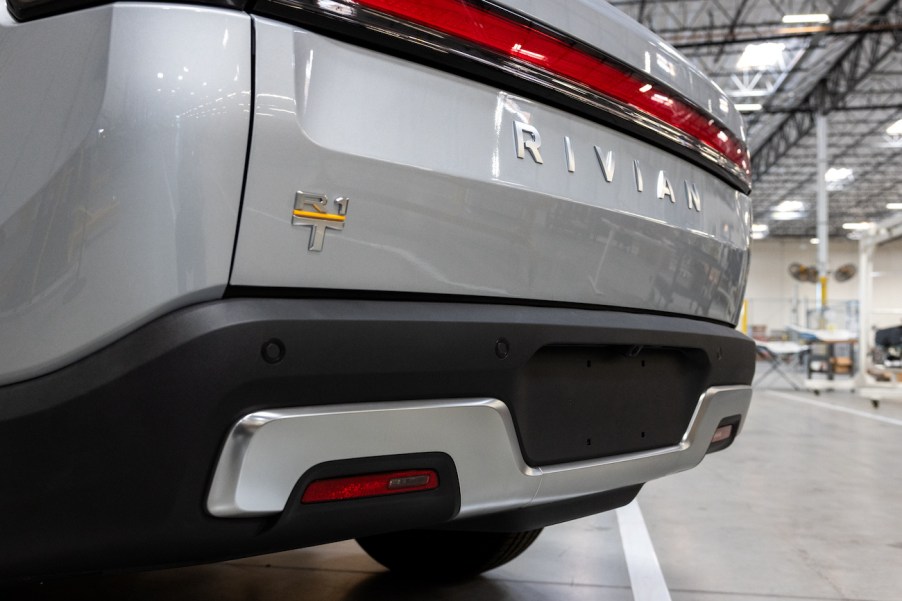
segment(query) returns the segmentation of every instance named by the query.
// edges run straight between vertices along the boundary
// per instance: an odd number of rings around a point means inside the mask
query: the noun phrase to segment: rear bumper
[[[0,498],[0,574],[33,575],[208,561],[309,545],[391,529],[431,526],[456,518],[481,518],[561,504],[568,518],[610,508],[613,500],[573,508],[582,498],[627,488],[700,462],[721,419],[746,415],[755,346],[728,327],[679,318],[576,309],[453,303],[290,299],[234,299],[195,306],[163,317],[89,357],[47,376],[0,389],[0,473],[4,473],[4,493]],[[692,349],[707,361],[698,402],[678,439],[662,447],[538,467],[524,461],[524,420],[536,414],[522,402],[522,373],[538,350],[561,347],[613,348],[641,346]],[[305,515],[288,500],[305,471],[328,462],[431,453],[452,459],[450,488],[437,496],[401,495],[407,499],[355,501]],[[661,408],[673,398],[672,382],[661,381]],[[246,429],[250,416],[261,417],[256,428]],[[656,426],[654,417],[647,419],[650,434]],[[563,513],[539,521],[561,521]]]
[[[634,485],[693,467],[701,461],[718,426],[725,420],[747,414],[752,390],[747,386],[709,388],[701,398],[688,429],[678,444],[653,450],[567,464],[537,468],[527,465],[520,454],[516,430],[508,406],[496,399],[462,399],[344,405],[259,412],[243,417],[230,432],[215,474],[207,505],[209,511],[216,516],[231,517],[277,514],[297,500],[291,497],[296,484],[307,471],[326,461],[375,456],[440,451],[452,457],[458,473],[461,501],[459,519],[540,505]],[[354,436],[335,436],[339,432],[354,432]]]

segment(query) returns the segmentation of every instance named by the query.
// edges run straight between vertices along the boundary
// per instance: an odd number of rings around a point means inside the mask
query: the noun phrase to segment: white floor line
[[[866,418],[880,422],[898,426],[902,426],[902,420],[888,417],[832,404],[816,400],[793,394],[771,391],[767,391],[767,394],[788,400],[839,412]]]
[[[672,601],[642,514],[637,501],[634,501],[624,507],[617,509],[616,513],[633,595],[634,601]]]

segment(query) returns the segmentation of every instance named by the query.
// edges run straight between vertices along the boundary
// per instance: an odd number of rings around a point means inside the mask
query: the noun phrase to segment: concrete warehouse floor
[[[447,586],[395,579],[350,542],[219,564],[153,572],[90,577],[23,586],[0,595],[7,599],[182,600],[272,600],[301,599],[306,601],[423,600],[536,600],[737,601],[814,600],[897,601],[902,598],[902,404],[884,402],[878,410],[850,393],[813,393],[758,388],[744,433],[730,450],[707,457],[697,469],[647,484],[638,497],[639,514],[634,507],[548,528],[525,554],[505,567],[468,582]],[[652,544],[645,546],[642,515]]]

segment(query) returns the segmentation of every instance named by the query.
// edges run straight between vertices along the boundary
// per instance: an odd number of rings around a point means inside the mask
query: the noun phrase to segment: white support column
[[[873,284],[873,265],[874,253],[876,246],[874,238],[869,232],[859,240],[859,321],[857,385],[859,389],[868,382],[867,369],[871,343],[870,323],[871,319]]]
[[[824,315],[826,310],[827,298],[827,286],[829,251],[829,218],[828,197],[826,185],[826,175],[828,160],[827,151],[828,133],[826,116],[819,111],[816,116],[817,176],[817,237],[819,241],[817,265],[820,282],[818,295],[819,327],[825,328]]]
[[[871,401],[876,408],[881,400],[902,401],[902,383],[896,381],[886,382],[878,382],[866,373],[870,353],[873,343],[872,321],[874,296],[873,292],[874,258],[880,245],[891,240],[902,237],[902,215],[895,215],[874,225],[864,233],[859,242],[859,313],[858,370],[855,383],[857,392],[860,397]]]

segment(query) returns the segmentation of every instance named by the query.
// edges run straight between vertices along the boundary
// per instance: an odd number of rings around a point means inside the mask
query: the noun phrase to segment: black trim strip
[[[249,120],[248,125],[246,156],[242,180],[237,219],[229,272],[229,280],[231,282],[237,250],[247,185],[251,158],[256,107],[256,25],[254,19],[250,19],[250,41],[251,45],[250,72]]]
[[[436,303],[447,303],[549,308],[574,309],[594,311],[612,311],[617,313],[671,317],[735,328],[735,324],[700,316],[671,313],[649,309],[599,305],[585,303],[506,297],[491,297],[483,296],[372,290],[239,286],[231,285],[226,288],[223,299],[255,298],[266,299],[315,299],[360,300]]]
[[[7,0],[7,5],[10,13],[18,21],[28,21],[104,5],[113,4],[112,0]],[[239,10],[249,10],[253,0],[190,0],[186,1],[174,0],[155,0],[153,1],[174,4],[200,5]]]

